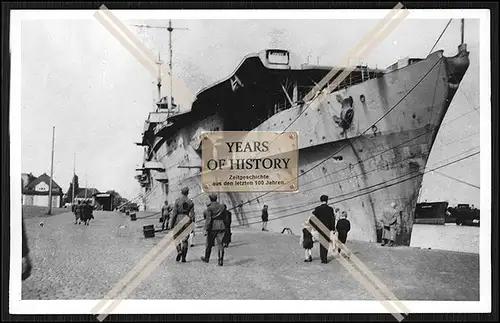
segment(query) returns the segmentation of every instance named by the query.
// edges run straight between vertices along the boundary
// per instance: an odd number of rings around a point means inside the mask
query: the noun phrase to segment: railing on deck
[[[335,83],[327,85],[331,90],[331,92],[347,88],[360,83],[367,81],[371,79],[377,78],[383,75],[383,72],[379,70],[373,70],[369,69],[367,65],[363,65],[361,66],[357,66],[357,72],[351,72],[348,77],[344,79],[341,83],[336,85]]]
[[[336,85],[331,83],[328,84],[328,88],[330,89],[330,93],[338,90],[347,88],[354,85],[367,81],[371,79],[377,78],[383,75],[383,71],[370,69],[367,65],[356,66],[356,71],[351,72],[341,83]],[[270,111],[270,115],[267,117],[270,117],[292,107],[292,106],[288,101],[284,100],[284,101],[275,102],[274,105]],[[299,91],[299,102],[312,90],[313,90],[315,86],[310,86],[298,85]]]

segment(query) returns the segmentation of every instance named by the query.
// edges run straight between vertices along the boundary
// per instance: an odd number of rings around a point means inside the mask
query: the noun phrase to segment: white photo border
[[[21,171],[21,26],[22,20],[47,19],[65,19],[94,20],[93,14],[100,8],[93,10],[12,10],[10,32],[11,66],[10,125],[10,192],[11,196],[10,229],[11,242],[10,253],[9,312],[13,314],[91,314],[91,310],[102,300],[21,300],[21,224],[21,188],[19,178]],[[410,13],[408,19],[480,19],[480,128],[481,150],[480,161],[481,209],[480,244],[480,301],[400,301],[413,313],[491,313],[491,217],[491,74],[490,51],[490,11],[486,9],[427,9],[415,10],[409,9]],[[385,307],[378,301],[337,301],[223,300],[123,300],[111,314],[191,314],[228,313],[228,309],[232,313],[387,313]],[[389,10],[350,10],[112,10],[113,14],[123,20],[162,19],[166,16],[177,19],[305,19],[383,19]]]

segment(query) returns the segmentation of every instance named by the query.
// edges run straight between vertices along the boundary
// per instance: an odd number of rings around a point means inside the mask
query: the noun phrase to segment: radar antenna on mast
[[[169,64],[170,84],[169,103],[167,111],[167,120],[170,114],[170,110],[173,110],[173,80],[172,63],[173,59],[172,42],[172,32],[175,30],[190,30],[187,28],[173,28],[171,19],[169,19],[169,23],[168,27],[160,26],[155,26],[143,24],[135,24],[131,26],[146,28],[157,29],[167,29],[169,32]],[[161,101],[162,97],[161,96],[161,64],[163,63],[160,59],[160,55],[158,55],[159,59],[157,63],[159,66],[159,72],[157,85],[159,94],[159,100]]]

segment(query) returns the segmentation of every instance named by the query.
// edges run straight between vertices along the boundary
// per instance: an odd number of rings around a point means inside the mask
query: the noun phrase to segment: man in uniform
[[[164,229],[169,230],[169,228],[170,214],[172,210],[172,206],[168,204],[168,202],[169,201],[165,200],[165,204],[163,205],[161,211],[162,221],[162,232]]]
[[[195,221],[194,204],[192,200],[188,198],[189,191],[189,187],[185,187],[181,190],[182,196],[176,200],[173,209],[171,224],[170,228],[173,229],[177,223],[178,223],[187,216],[190,218],[190,221],[180,230],[175,238],[181,233],[185,230],[185,229],[190,223]],[[182,242],[177,245],[177,251],[178,253],[176,259],[177,262],[182,259],[182,262],[186,262],[186,257],[188,249],[188,242],[189,236],[188,236],[182,240]]]
[[[328,195],[322,195],[319,200],[323,203],[319,206],[312,212],[316,217],[317,219],[323,223],[323,225],[327,227],[330,231],[329,233],[334,232],[335,228],[335,218],[334,209],[328,205]],[[325,232],[317,227],[311,220],[310,223],[313,227],[328,243],[331,243],[331,239],[329,235]],[[325,248],[320,242],[320,257],[322,263],[327,263],[328,248]]]
[[[391,208],[388,208],[384,211],[382,219],[383,232],[382,239],[383,239],[382,246],[389,244],[390,247],[394,246],[395,239],[396,235],[398,221],[398,216],[399,212],[397,210],[397,204],[394,202],[391,203]]]
[[[215,240],[217,240],[218,250],[218,265],[223,267],[224,247],[223,242],[226,229],[226,225],[224,222],[224,218],[226,209],[224,205],[217,202],[217,196],[215,193],[211,193],[209,196],[211,203],[207,208],[204,213],[205,217],[205,225],[204,230],[207,237],[205,256],[201,257],[202,261],[208,263],[210,258],[211,250],[214,244]]]

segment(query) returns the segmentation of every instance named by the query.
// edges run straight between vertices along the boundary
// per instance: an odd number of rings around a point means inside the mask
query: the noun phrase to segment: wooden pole
[[[49,185],[49,200],[48,204],[49,208],[48,213],[50,215],[52,211],[52,193],[53,171],[54,151],[55,131],[55,127],[53,127],[52,149],[51,158],[51,169]]]

